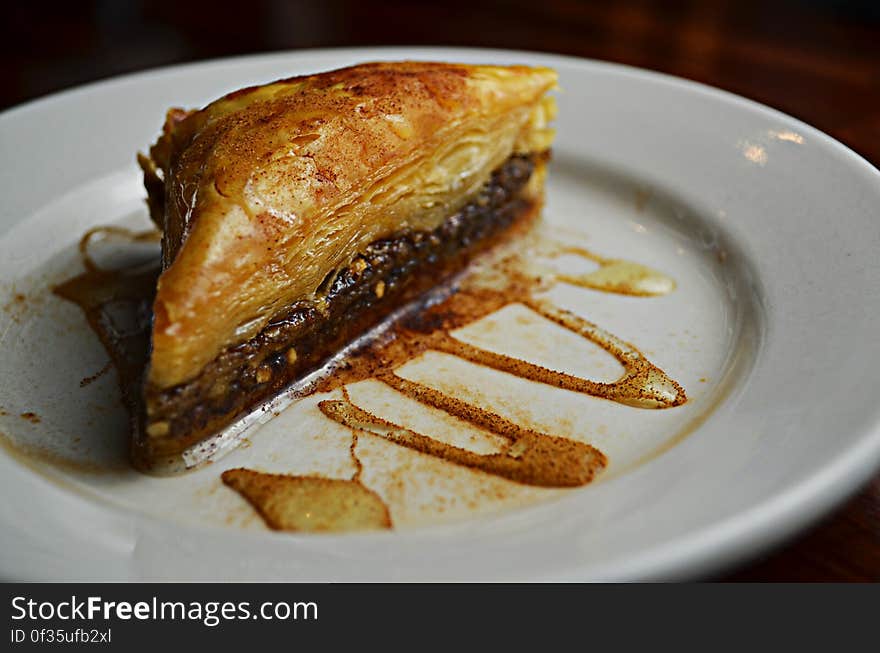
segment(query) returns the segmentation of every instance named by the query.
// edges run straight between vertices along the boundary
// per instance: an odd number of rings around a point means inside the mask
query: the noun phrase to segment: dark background
[[[310,47],[389,44],[412,45],[473,45],[549,51],[614,61],[670,73],[718,86],[773,106],[820,127],[874,162],[880,161],[880,5],[876,0],[792,0],[771,2],[708,0],[626,0],[618,2],[588,2],[572,0],[447,0],[443,2],[344,0],[241,0],[237,2],[198,0],[96,0],[60,2],[30,1],[5,3],[0,31],[0,108],[50,92],[106,76],[162,65],[237,54]]]
[[[402,1],[332,0],[319,1],[243,0],[238,2],[165,0],[56,2],[35,1],[0,4],[0,109],[94,79],[156,66],[238,54],[312,47],[372,45],[466,45],[549,51],[619,62],[705,82],[768,104],[820,128],[880,166],[880,0],[780,0],[772,2],[709,0],[626,0],[619,2],[581,2],[574,0],[448,0],[436,3]],[[880,580],[880,479],[878,475],[859,495],[821,525],[788,546],[725,578],[733,580]]]

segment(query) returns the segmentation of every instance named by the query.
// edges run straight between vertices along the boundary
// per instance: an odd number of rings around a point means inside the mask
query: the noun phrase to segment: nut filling
[[[145,388],[146,414],[141,417],[140,444],[148,450],[135,457],[145,462],[162,455],[174,455],[245,414],[318,367],[357,336],[382,321],[387,315],[462,269],[473,255],[492,245],[518,218],[530,214],[533,203],[521,195],[537,164],[545,155],[534,155],[514,155],[498,168],[473,200],[431,232],[408,231],[372,243],[348,266],[328,274],[318,290],[318,301],[297,303],[275,318],[253,339],[223,351],[193,380],[169,389]]]

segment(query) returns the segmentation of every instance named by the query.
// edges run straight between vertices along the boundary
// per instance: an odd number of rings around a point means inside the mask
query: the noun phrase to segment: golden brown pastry
[[[155,297],[151,356],[145,383],[145,413],[138,441],[143,461],[175,453],[212,433],[315,367],[341,346],[450,273],[540,201],[543,164],[552,139],[553,99],[545,94],[556,84],[552,69],[411,62],[369,64],[238,90],[197,111],[170,110],[162,135],[147,157],[140,155],[152,218],[163,231],[163,267]]]

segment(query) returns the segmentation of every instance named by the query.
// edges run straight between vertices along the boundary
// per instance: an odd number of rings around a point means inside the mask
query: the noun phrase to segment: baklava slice
[[[141,467],[164,466],[325,363],[330,356],[394,312],[462,269],[471,256],[496,242],[511,226],[536,212],[541,202],[544,166],[553,135],[548,126],[556,107],[547,92],[555,86],[556,75],[550,68],[478,66],[445,63],[397,62],[365,64],[316,75],[292,78],[231,93],[199,111],[169,110],[162,135],[147,156],[140,155],[152,218],[162,230],[162,270],[155,295],[150,357],[143,384],[143,403],[135,419],[134,458]]]

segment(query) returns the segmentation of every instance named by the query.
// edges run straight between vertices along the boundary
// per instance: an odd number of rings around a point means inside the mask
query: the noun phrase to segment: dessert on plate
[[[140,155],[151,217],[162,232],[162,268],[155,294],[150,353],[140,396],[133,403],[134,459],[141,468],[159,467],[212,436],[322,365],[333,355],[393,313],[460,271],[474,255],[493,245],[540,209],[545,165],[553,135],[548,126],[556,107],[547,92],[556,85],[556,73],[546,68],[416,62],[366,63],[332,72],[287,79],[230,93],[200,110],[170,109],[161,136],[146,155]]]

